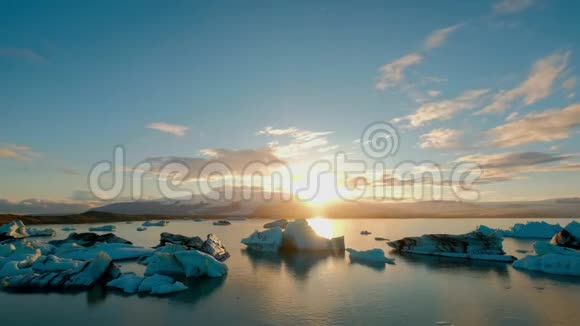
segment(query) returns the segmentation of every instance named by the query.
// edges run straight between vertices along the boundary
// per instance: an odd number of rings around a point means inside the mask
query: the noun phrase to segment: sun
[[[322,217],[313,217],[315,218],[308,219],[308,223],[317,234],[325,238],[329,239],[333,237],[334,233],[334,226],[332,221],[326,218]]]
[[[338,200],[338,196],[335,187],[335,181],[332,175],[327,174],[325,175],[321,175],[318,184],[317,191],[313,197],[309,201],[310,204],[317,205],[323,205],[333,201]]]

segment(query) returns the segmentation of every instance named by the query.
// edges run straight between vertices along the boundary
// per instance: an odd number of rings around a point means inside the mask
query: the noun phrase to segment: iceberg
[[[61,230],[64,231],[74,231],[77,229],[74,227],[62,227]]]
[[[552,238],[555,234],[562,230],[562,227],[558,224],[550,224],[543,221],[540,222],[536,221],[524,223],[518,223],[513,226],[508,230],[502,231],[501,234],[506,237],[525,238],[543,238],[548,239]]]
[[[16,239],[20,238],[29,237],[25,225],[20,220],[16,220],[0,226],[0,241],[11,239]]]
[[[147,227],[137,227],[137,229],[136,230],[140,232],[148,230],[147,229]]]
[[[107,286],[119,289],[126,293],[132,294],[139,292],[139,288],[143,281],[145,277],[138,276],[134,273],[130,272],[131,273],[124,273],[120,276],[118,278],[114,279],[107,283]]]
[[[168,232],[163,232],[160,236],[160,243],[155,247],[157,248],[165,246],[168,244],[172,244],[184,246],[188,248],[199,250],[203,247],[204,242],[199,236],[189,237],[177,234],[173,234]]]
[[[338,237],[330,239],[327,239],[318,235],[307,222],[305,219],[298,219],[288,224],[283,234],[283,240],[281,249],[295,251],[323,251],[342,252],[345,250],[344,237]]]
[[[53,240],[48,242],[52,245],[59,246],[66,244],[70,244],[74,243],[86,247],[90,247],[96,244],[101,243],[111,243],[132,244],[132,242],[116,236],[115,234],[111,233],[104,234],[100,235],[95,233],[73,233],[75,232],[69,234],[67,238],[62,240]]]
[[[279,227],[275,227],[264,231],[260,232],[256,230],[250,236],[245,238],[241,240],[241,243],[245,245],[250,249],[260,251],[267,251],[274,252],[279,250],[282,244],[283,234],[283,230]]]
[[[221,221],[217,221],[213,222],[213,225],[220,226],[232,225],[230,224],[232,223],[226,220],[219,220]]]
[[[109,280],[118,277],[120,272],[114,264],[109,256],[101,252],[93,260],[85,262],[77,267],[73,269],[60,272],[52,272],[36,273],[6,277],[2,281],[3,288],[10,289],[56,289],[79,288],[85,288],[93,285],[102,280]]]
[[[179,261],[175,257],[174,253],[170,253],[158,252],[142,261],[141,260],[141,264],[148,265],[144,273],[147,276],[158,274],[162,275],[173,276],[180,276],[184,274],[183,267]]]
[[[362,235],[368,235],[372,234],[372,232],[365,230],[364,230],[359,233]]]
[[[420,254],[459,258],[510,262],[516,260],[515,256],[506,256],[502,245],[503,239],[496,234],[486,235],[480,232],[472,232],[461,235],[435,234],[429,234],[418,237],[410,237],[395,241],[387,242],[388,245],[398,251]]]
[[[268,229],[278,227],[282,229],[285,229],[288,224],[288,221],[285,219],[280,219],[273,221],[265,224],[264,223],[263,228]]]
[[[100,243],[90,247],[85,247],[72,243],[74,244],[69,244],[63,245],[56,249],[54,255],[59,257],[85,261],[93,259],[98,256],[100,252],[105,252],[113,261],[136,259],[145,256],[149,256],[154,253],[154,249],[141,247],[122,243]]]
[[[360,262],[373,264],[377,264],[394,263],[395,259],[385,257],[384,251],[382,249],[378,248],[373,249],[364,251],[358,251],[352,248],[348,248],[345,250],[349,253],[351,262]]]
[[[556,245],[576,249],[580,249],[580,223],[573,221],[567,225],[564,229],[557,233],[551,238],[550,243]]]
[[[381,237],[375,237],[374,240],[379,241],[391,241],[387,238]]]
[[[541,272],[551,274],[574,276],[580,276],[580,257],[575,255],[566,255],[551,253],[537,256],[530,255],[518,260],[513,263],[513,267],[519,269]]]
[[[156,274],[149,277],[144,278],[138,289],[138,292],[149,292],[152,294],[156,294],[160,295],[183,291],[189,289],[186,285],[181,282],[175,281],[172,277]]]
[[[169,224],[169,221],[160,221],[156,222],[152,221],[147,221],[143,223],[142,226],[147,227],[157,226],[160,227],[167,226],[165,225]]]
[[[222,262],[229,258],[230,256],[229,252],[226,249],[222,242],[213,234],[208,234],[206,241],[203,244],[200,250],[201,251],[210,255],[214,257],[218,261]]]
[[[60,272],[68,270],[77,268],[85,262],[70,259],[62,258],[52,255],[48,255],[46,256],[41,256],[33,263],[31,267],[34,271],[38,273],[49,272]]]
[[[17,261],[7,261],[0,270],[0,278],[2,278],[12,276],[31,274],[34,273],[33,269],[29,267],[25,268],[20,267],[20,263]]]
[[[484,225],[479,225],[480,226],[476,227],[476,230],[474,231],[482,233],[486,235],[490,235],[493,233],[499,232],[498,233],[499,235],[503,235],[503,231],[496,229],[494,229]]]
[[[226,274],[228,270],[227,265],[217,260],[210,255],[196,250],[192,250],[188,251],[183,251],[175,252],[174,254],[176,258],[182,265],[186,277],[196,277],[201,276],[220,277]]]
[[[91,227],[90,226],[89,231],[98,232],[109,232],[116,231],[116,226],[114,225],[103,225],[105,226],[95,227]]]
[[[56,234],[55,230],[54,230],[50,228],[43,229],[27,228],[27,230],[28,236],[33,237],[40,237],[44,236],[49,237],[54,237]]]

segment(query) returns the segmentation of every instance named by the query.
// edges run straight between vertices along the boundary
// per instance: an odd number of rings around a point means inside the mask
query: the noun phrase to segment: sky
[[[340,152],[369,163],[379,161],[364,152],[364,129],[376,122],[388,123],[397,130],[397,150],[386,158],[378,179],[365,175],[364,184],[382,183],[399,162],[432,162],[447,171],[460,162],[473,162],[484,171],[476,184],[482,201],[534,200],[579,196],[580,173],[579,140],[580,111],[579,90],[580,26],[577,20],[580,4],[575,1],[523,0],[473,1],[185,1],[56,1],[0,1],[0,208],[63,203],[80,204],[93,200],[88,188],[88,174],[96,163],[111,159],[116,145],[125,149],[127,171],[142,161],[161,163],[177,157],[194,169],[208,160],[219,159],[234,165],[255,160],[279,160],[290,163],[298,174],[306,173],[306,166]],[[145,197],[157,197],[153,189]]]

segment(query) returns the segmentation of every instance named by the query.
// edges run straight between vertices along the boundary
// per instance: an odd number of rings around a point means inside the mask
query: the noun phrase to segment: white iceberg
[[[298,219],[288,224],[283,234],[283,238],[282,249],[301,251],[344,251],[345,248],[344,243],[344,237],[338,237],[330,239],[322,237],[315,232],[305,219]]]
[[[95,258],[100,252],[105,252],[113,261],[135,259],[146,256],[150,256],[154,253],[154,249],[141,247],[128,244],[118,243],[98,243],[91,247],[85,247],[72,243],[66,243],[57,248],[54,254],[59,257],[77,260],[90,260]]]
[[[147,221],[142,224],[142,226],[147,227],[157,226],[160,227],[166,226],[169,222],[170,221],[165,221],[161,220],[163,221],[156,221],[158,222],[151,221]]]
[[[114,225],[106,225],[102,226],[96,227],[91,227],[90,226],[89,231],[96,232],[109,232],[116,231],[116,226]]]
[[[261,251],[278,251],[282,245],[283,233],[281,227],[275,227],[261,232],[255,231],[248,237],[241,240],[241,243],[247,246],[251,249]]]
[[[347,248],[346,251],[349,252],[351,261],[358,261],[367,263],[376,264],[394,263],[395,259],[385,257],[384,251],[382,249],[378,248],[373,249],[364,251],[358,251],[351,248]]]
[[[145,278],[138,276],[134,273],[130,272],[131,273],[124,273],[117,278],[107,283],[107,286],[119,289],[126,293],[130,293],[131,294],[139,292],[139,288]]]
[[[173,253],[182,266],[186,277],[196,277],[201,276],[220,277],[226,274],[228,270],[227,265],[217,260],[210,255],[196,250],[191,250],[187,251],[181,251]]]

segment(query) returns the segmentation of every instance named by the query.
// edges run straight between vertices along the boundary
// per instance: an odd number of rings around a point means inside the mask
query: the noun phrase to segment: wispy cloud
[[[462,24],[455,25],[436,30],[427,37],[424,42],[424,46],[426,50],[430,50],[439,47],[445,43],[450,34],[454,32],[462,26]]]
[[[562,88],[567,89],[565,90],[570,90],[574,88],[576,86],[577,82],[577,81],[576,77],[572,77],[567,79],[562,82]]]
[[[172,134],[178,137],[183,137],[186,133],[189,128],[185,126],[173,124],[171,124],[163,122],[156,122],[150,124],[146,126],[147,128],[157,130],[166,133]]]
[[[580,125],[580,104],[575,104],[562,109],[549,110],[542,112],[537,112],[531,113],[518,120],[496,127],[485,133],[489,140],[489,145],[496,147],[510,147],[539,142],[548,142],[556,140],[568,138],[572,129]]]
[[[0,57],[7,57],[14,58],[31,61],[36,62],[44,62],[47,60],[42,55],[31,49],[26,48],[4,47],[0,47]]]
[[[493,102],[482,109],[476,114],[496,113],[503,112],[515,101],[520,100],[525,105],[531,105],[547,97],[551,94],[553,86],[556,80],[567,67],[571,51],[555,53],[547,57],[541,59],[535,62],[526,80],[516,87],[507,91],[495,95]]]
[[[379,76],[377,81],[375,85],[377,89],[382,90],[398,85],[405,77],[405,70],[411,66],[416,65],[422,62],[423,58],[421,54],[415,53],[410,53],[390,63],[383,65],[379,70]]]
[[[424,149],[446,149],[457,148],[461,146],[460,138],[464,132],[460,130],[445,128],[440,128],[432,130],[428,133],[421,135],[420,140],[420,147]]]
[[[446,120],[451,118],[455,114],[460,111],[474,108],[482,97],[483,96],[488,93],[489,89],[476,89],[467,91],[455,98],[451,99],[425,103],[418,108],[415,113],[402,118],[395,119],[396,122],[403,120],[407,120],[410,127],[419,127],[433,120]]]
[[[40,156],[40,154],[35,152],[31,151],[29,147],[25,146],[12,144],[6,145],[0,145],[0,158],[16,159],[21,160],[30,160],[36,158]]]
[[[293,127],[282,129],[278,129],[271,127],[267,127],[257,132],[258,135],[277,136],[286,136],[290,137],[290,143],[282,144],[278,141],[273,141],[269,143],[270,148],[272,149],[277,156],[287,158],[306,154],[312,150],[316,150],[319,152],[327,152],[335,148],[331,144],[329,147],[329,142],[326,136],[333,133],[332,131],[321,131],[323,132],[300,129]]]
[[[511,14],[523,11],[531,7],[536,2],[533,0],[502,0],[494,4],[493,8],[493,12],[497,14]]]

